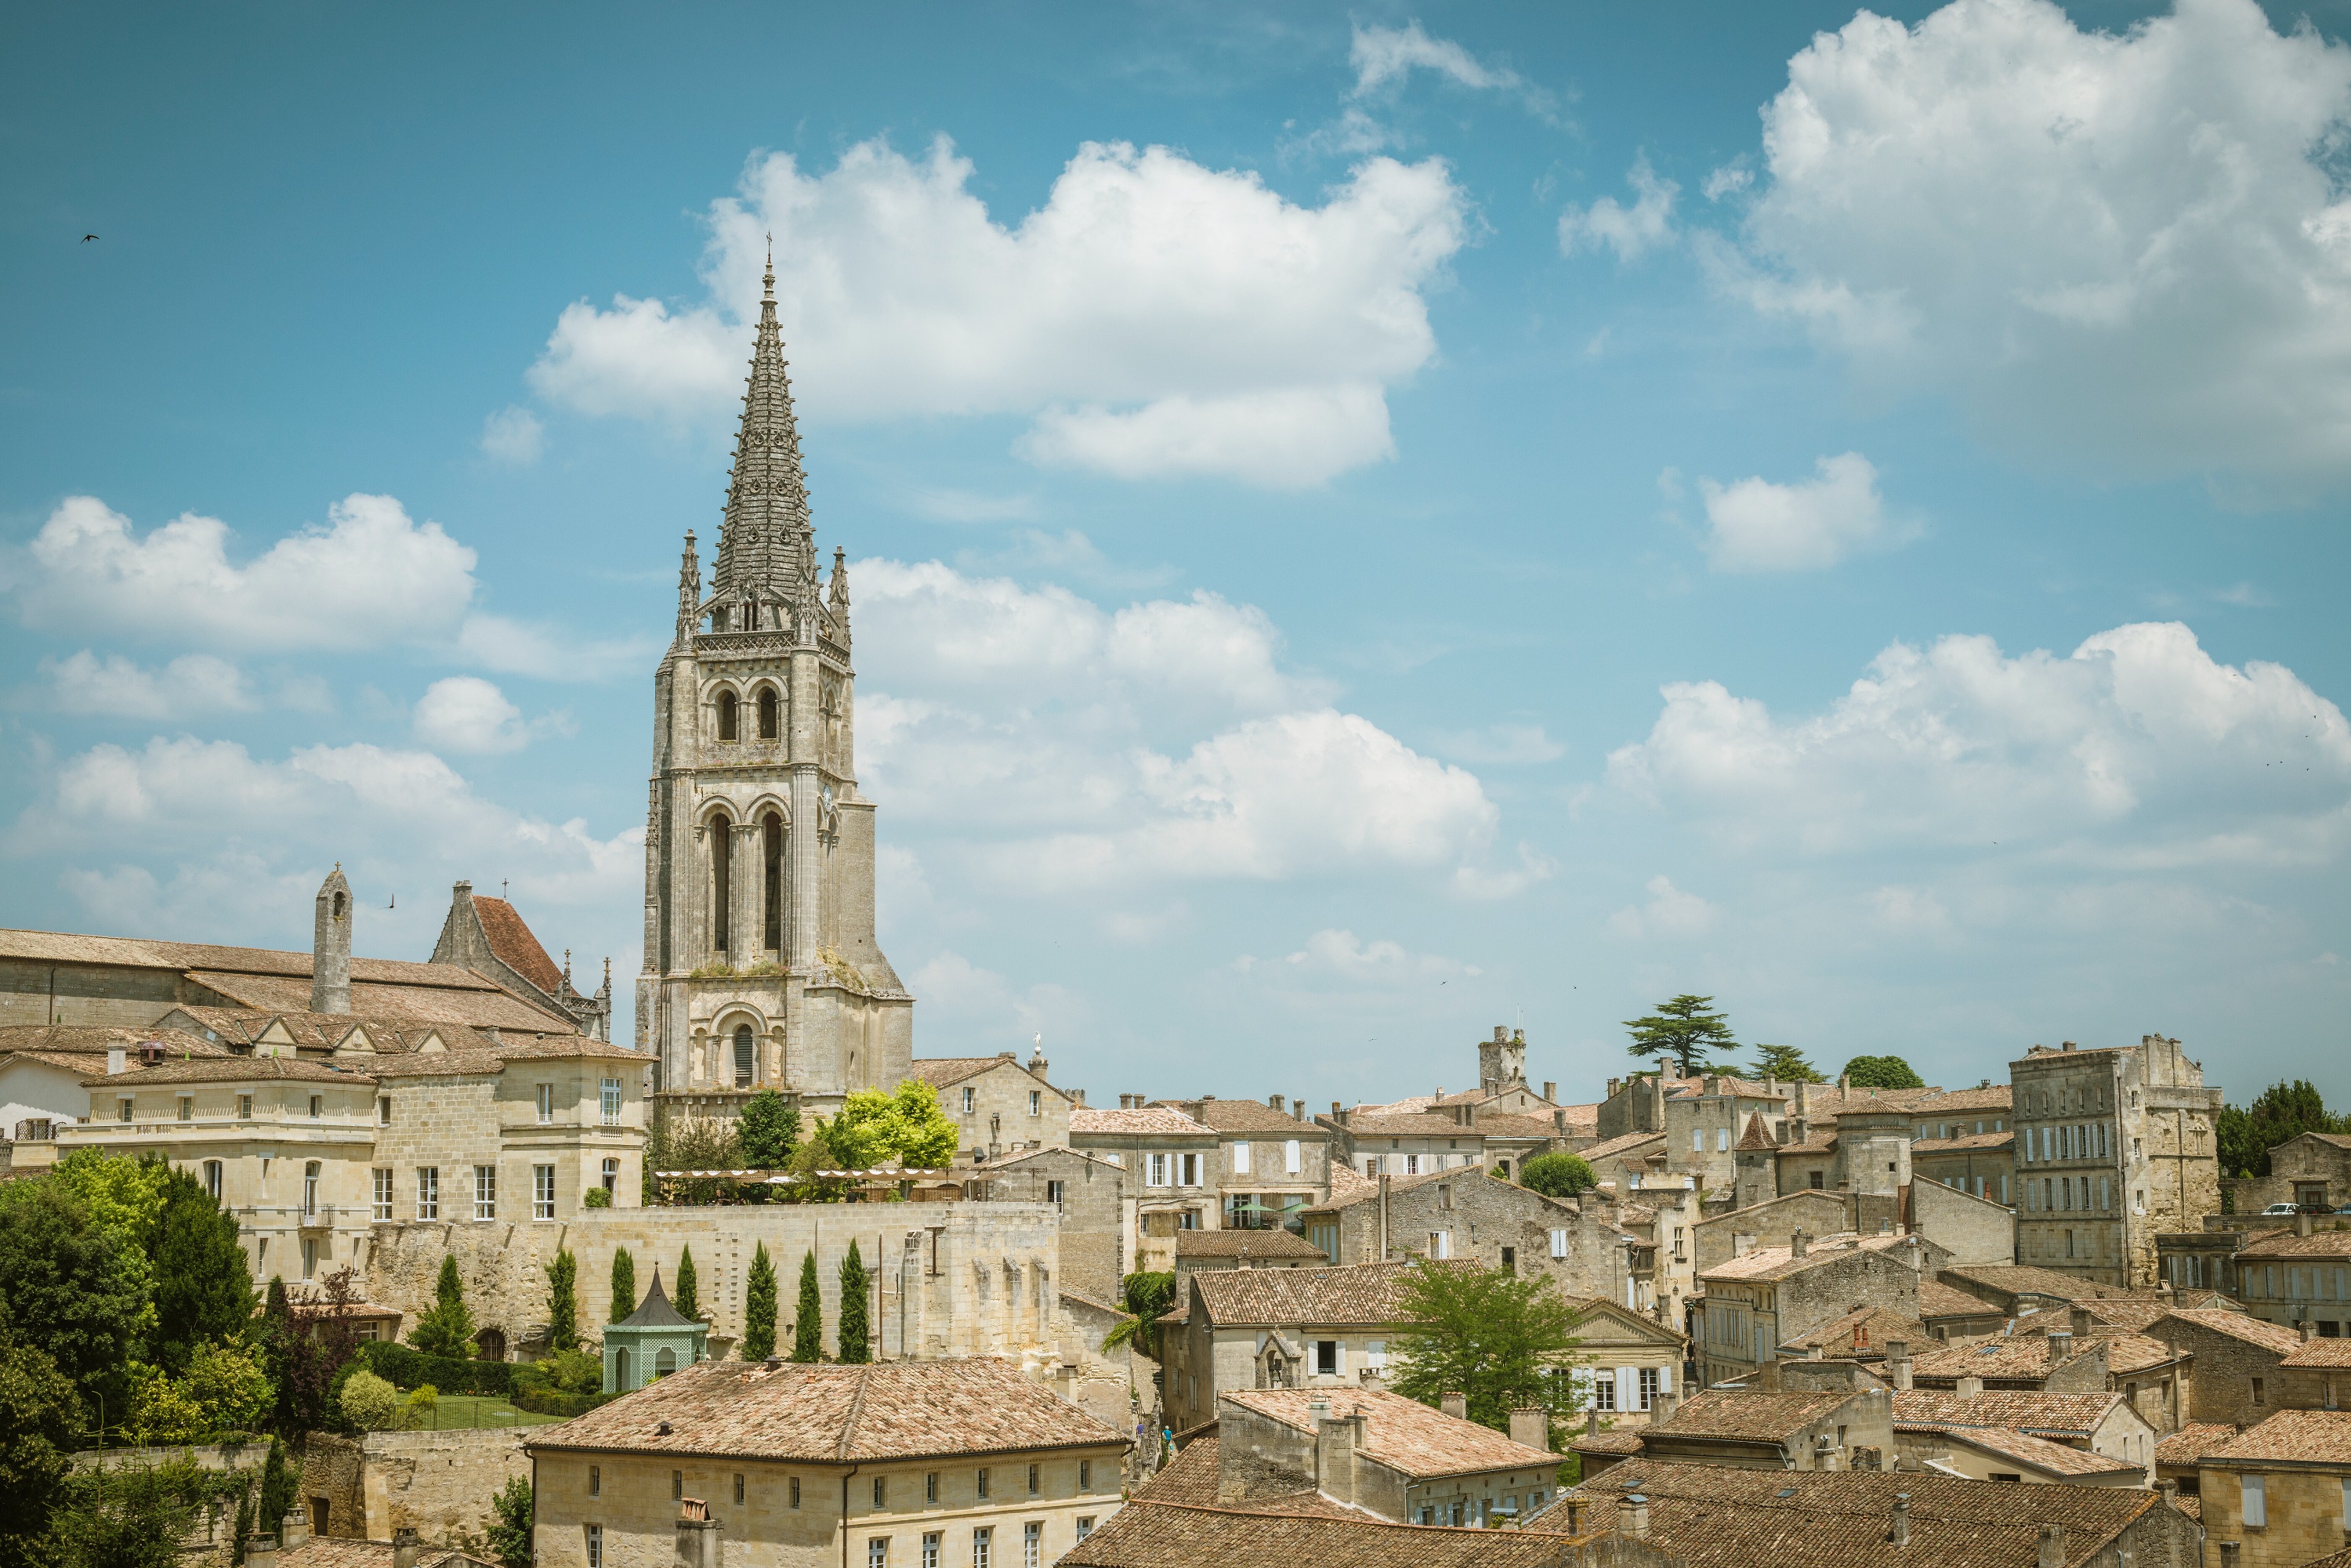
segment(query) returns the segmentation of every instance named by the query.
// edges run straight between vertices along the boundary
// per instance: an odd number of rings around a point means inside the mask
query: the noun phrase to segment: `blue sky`
[[[455,878],[510,889],[549,946],[635,974],[651,673],[668,632],[682,531],[714,537],[763,234],[772,231],[820,543],[848,549],[858,632],[861,781],[881,805],[883,942],[918,996],[917,1051],[960,1055],[1044,1039],[1060,1079],[1113,1092],[1381,1099],[1468,1082],[1479,1034],[1522,1024],[1533,1075],[1588,1095],[1625,1065],[1620,1021],[1677,990],[1714,993],[1743,1040],[1908,1056],[1933,1081],[1972,1083],[2033,1042],[2177,1034],[2232,1092],[2297,1074],[2346,1096],[2344,853],[2351,828],[2343,506],[2351,474],[2351,211],[2340,190],[2351,89],[2345,14],[2198,0],[2177,10],[1969,1],[1880,16],[1834,5],[723,8],[48,8],[0,22],[0,565],[6,925],[298,946],[317,880],[340,858],[363,899],[362,950],[425,956]]]

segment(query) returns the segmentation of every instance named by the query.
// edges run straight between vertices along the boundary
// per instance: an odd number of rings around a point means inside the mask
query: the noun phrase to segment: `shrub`
[[[344,1381],[339,1405],[347,1419],[362,1431],[392,1430],[398,1426],[401,1402],[398,1393],[391,1383],[372,1373],[361,1369]]]
[[[1596,1177],[1588,1164],[1574,1154],[1554,1151],[1534,1156],[1523,1163],[1520,1170],[1520,1185],[1553,1199],[1566,1199],[1596,1186]]]
[[[582,1207],[589,1208],[608,1208],[611,1207],[611,1195],[601,1186],[590,1186],[582,1198]]]
[[[402,1428],[413,1430],[429,1427],[437,1409],[438,1390],[432,1385],[426,1384],[412,1391],[403,1403],[399,1413],[400,1425]]]
[[[369,1342],[360,1346],[359,1355],[368,1369],[401,1387],[413,1388],[427,1383],[454,1394],[507,1396],[512,1391],[516,1364],[428,1356],[410,1347],[389,1342]]]

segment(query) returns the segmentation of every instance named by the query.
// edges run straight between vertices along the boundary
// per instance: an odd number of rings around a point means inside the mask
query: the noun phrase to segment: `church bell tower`
[[[654,740],[647,824],[644,960],[636,1003],[637,1046],[657,1057],[661,1097],[694,1115],[730,1115],[749,1094],[772,1087],[826,1114],[856,1088],[892,1088],[911,1071],[913,1002],[874,940],[874,808],[855,783],[849,587],[842,550],[835,549],[830,576],[820,574],[769,265],[713,573],[705,590],[693,532],[685,534],[674,637],[655,674]]]

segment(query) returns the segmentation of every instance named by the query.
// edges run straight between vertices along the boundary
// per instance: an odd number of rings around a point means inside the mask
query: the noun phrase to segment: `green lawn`
[[[441,1395],[434,1411],[422,1421],[424,1429],[455,1429],[551,1424],[563,1418],[521,1410],[504,1399],[491,1396]]]

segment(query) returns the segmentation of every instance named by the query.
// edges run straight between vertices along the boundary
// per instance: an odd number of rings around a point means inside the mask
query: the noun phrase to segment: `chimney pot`
[[[1893,1505],[1892,1527],[1889,1536],[1890,1544],[1906,1547],[1909,1542],[1910,1499],[1908,1493],[1896,1495]]]
[[[1648,1501],[1645,1494],[1632,1493],[1625,1498],[1623,1506],[1625,1516],[1625,1532],[1637,1539],[1647,1537],[1648,1532]]]
[[[1446,1392],[1441,1395],[1440,1406],[1443,1413],[1457,1419],[1467,1419],[1466,1395],[1461,1392]]]
[[[1804,1259],[1808,1254],[1809,1235],[1802,1227],[1798,1227],[1792,1233],[1790,1240],[1790,1251],[1792,1260]]]
[[[2314,1341],[2316,1336],[2316,1325],[2314,1321],[2305,1319],[2297,1325],[2302,1339],[2306,1343]]]
[[[107,1072],[109,1076],[120,1074],[127,1070],[127,1048],[120,1046],[110,1046],[107,1052]]]
[[[2296,1237],[2308,1237],[2314,1234],[2314,1228],[2312,1215],[2305,1210],[2298,1210],[2294,1217],[2294,1230]]]
[[[1954,1392],[1959,1398],[1970,1398],[1980,1396],[1984,1392],[1981,1376],[1977,1375],[1965,1375],[1956,1379]]]
[[[1540,1406],[1511,1408],[1509,1417],[1510,1437],[1514,1442],[1540,1450],[1548,1450],[1549,1443],[1548,1419],[1546,1411]]]
[[[1286,1110],[1285,1097],[1278,1093],[1269,1095],[1269,1107],[1278,1113],[1283,1113]]]
[[[1555,1103],[1557,1098],[1557,1086],[1555,1081],[1544,1081],[1542,1087],[1542,1097],[1547,1102]]]
[[[2051,1523],[2040,1525],[2038,1534],[2036,1568],[2064,1568],[2065,1553],[2063,1525]]]
[[[2050,1364],[2054,1367],[2071,1357],[2073,1347],[2073,1335],[2070,1329],[2063,1330],[2052,1329],[2047,1335]]]

